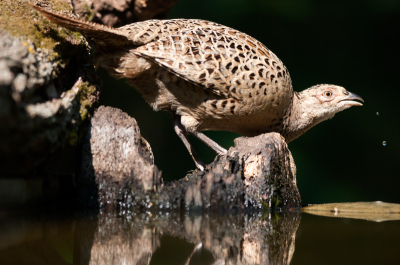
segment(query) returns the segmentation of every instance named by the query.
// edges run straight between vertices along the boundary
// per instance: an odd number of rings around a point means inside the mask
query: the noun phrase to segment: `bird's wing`
[[[182,78],[224,97],[229,97],[241,100],[244,95],[251,97],[253,92],[259,94],[265,93],[269,83],[275,82],[274,78],[282,77],[287,74],[286,69],[276,56],[262,44],[253,38],[243,33],[221,25],[210,22],[198,20],[185,20],[189,26],[185,28],[176,29],[168,34],[164,32],[161,37],[138,48],[133,53],[148,58]]]

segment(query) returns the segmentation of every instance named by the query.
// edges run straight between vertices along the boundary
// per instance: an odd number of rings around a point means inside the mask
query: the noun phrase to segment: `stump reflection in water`
[[[146,214],[127,214],[119,216],[115,214],[100,213],[97,218],[81,220],[77,223],[75,233],[74,264],[230,264],[289,264],[294,251],[295,234],[300,222],[300,213],[272,213],[252,215],[195,215],[182,215],[171,213],[163,213],[153,216]]]

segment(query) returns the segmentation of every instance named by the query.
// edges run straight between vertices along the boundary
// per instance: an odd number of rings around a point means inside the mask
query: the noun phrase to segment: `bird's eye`
[[[334,94],[330,91],[325,91],[324,94],[324,96],[329,98],[330,97]]]

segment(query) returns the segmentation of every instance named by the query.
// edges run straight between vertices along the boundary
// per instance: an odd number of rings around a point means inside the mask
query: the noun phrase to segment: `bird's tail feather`
[[[76,31],[87,37],[93,38],[96,43],[101,46],[113,46],[120,47],[124,46],[124,44],[128,45],[132,43],[123,32],[115,28],[110,27],[96,23],[90,22],[85,21],[73,18],[67,17],[63,15],[46,10],[38,6],[26,3],[31,6],[50,21],[56,24],[66,28],[72,31]]]

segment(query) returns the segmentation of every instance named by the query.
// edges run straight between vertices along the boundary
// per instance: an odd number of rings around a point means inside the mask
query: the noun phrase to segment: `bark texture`
[[[79,177],[83,182],[78,184],[79,188],[85,187],[80,194],[80,201],[87,202],[93,198],[88,206],[98,205],[113,208],[117,206],[127,209],[136,208],[147,210],[197,210],[212,210],[245,211],[266,208],[289,207],[300,207],[302,202],[296,185],[295,168],[291,155],[283,138],[277,133],[266,134],[250,138],[241,137],[235,140],[235,147],[230,148],[226,156],[219,157],[203,171],[197,170],[180,180],[164,184],[160,173],[153,164],[152,153],[150,147],[140,135],[136,121],[121,111],[108,107],[100,107],[91,120],[91,126],[84,140],[83,147],[81,173]]]
[[[145,194],[159,186],[161,179],[161,173],[154,164],[154,158],[150,147],[144,138],[141,137],[139,128],[135,120],[120,110],[114,108],[101,106],[92,118],[91,123],[83,141],[81,170],[77,179],[78,199],[79,205],[91,207],[105,206],[114,208],[123,204],[136,193]]]
[[[194,209],[198,208],[207,209],[216,209],[250,210],[266,208],[289,207],[301,207],[300,195],[296,185],[295,170],[293,159],[282,136],[276,133],[270,133],[250,138],[242,137],[235,139],[235,146],[229,149],[227,155],[218,158],[203,171],[196,170],[181,180],[165,184],[163,188],[158,193],[154,201],[156,208],[181,208]]]

